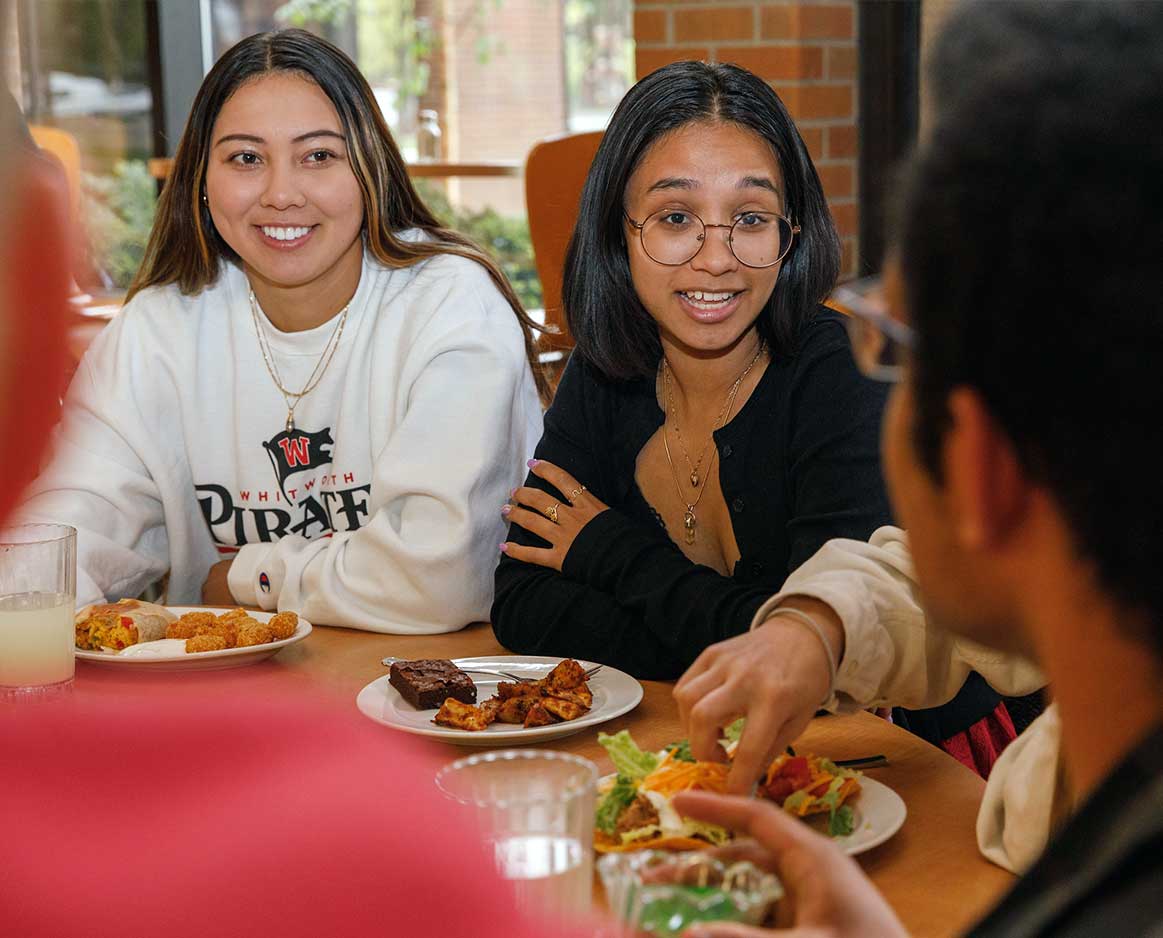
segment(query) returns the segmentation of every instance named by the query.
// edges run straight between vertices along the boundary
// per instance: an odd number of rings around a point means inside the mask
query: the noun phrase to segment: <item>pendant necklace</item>
[[[294,411],[303,398],[316,388],[322,379],[334,356],[340,341],[350,306],[350,301],[339,313],[338,322],[327,342],[320,357],[302,389],[296,393],[285,387],[282,381],[262,323],[259,309],[253,290],[249,291],[249,304],[260,349],[266,367],[275,385],[282,395],[288,407],[285,429],[288,434],[295,431]]]
[[[730,415],[740,387],[765,350],[765,344],[761,341],[756,354],[732,385],[697,461],[692,465],[680,433],[671,385],[671,371],[665,355],[662,363],[664,391],[680,449],[690,471],[688,478],[692,487],[697,493],[692,501],[688,500],[682,488],[671,454],[665,424],[663,430],[664,452],[681,502],[685,507],[683,518],[684,540],[687,545],[695,544],[697,528],[696,508],[705,490],[700,484],[705,480],[699,473],[704,458],[715,431],[725,424]],[[717,447],[712,453],[707,469],[707,476],[711,474],[717,454]]]

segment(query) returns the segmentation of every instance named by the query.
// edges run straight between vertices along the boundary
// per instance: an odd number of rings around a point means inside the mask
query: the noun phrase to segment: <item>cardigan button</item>
[[[728,443],[723,446],[721,450],[721,454],[722,458],[729,458],[733,453],[733,447]]]
[[[751,572],[754,577],[758,577],[761,576],[764,570],[764,565],[760,562],[756,561],[751,564]]]
[[[741,497],[736,497],[732,503],[732,509],[737,513],[742,513],[745,508],[745,500]]]

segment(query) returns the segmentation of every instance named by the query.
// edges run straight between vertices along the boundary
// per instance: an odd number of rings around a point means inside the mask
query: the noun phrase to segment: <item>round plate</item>
[[[271,657],[284,647],[302,641],[312,630],[312,625],[300,616],[296,632],[289,638],[261,645],[207,652],[185,653],[185,641],[180,639],[164,639],[131,646],[119,652],[76,650],[76,658],[96,665],[134,670],[160,671],[210,670],[231,668],[253,664]],[[167,608],[176,615],[204,611],[221,614],[227,609],[196,606],[172,606]],[[268,622],[276,613],[256,610],[248,613],[259,622]]]
[[[357,696],[357,707],[369,718],[386,726],[464,746],[500,746],[544,741],[568,736],[624,714],[637,706],[643,695],[643,688],[632,676],[608,666],[604,666],[587,682],[593,694],[593,705],[587,713],[575,720],[527,729],[518,725],[495,723],[479,733],[437,726],[432,721],[438,710],[418,710],[403,699],[385,675],[364,687]],[[527,656],[493,656],[489,657],[455,659],[462,668],[477,667],[507,671],[519,676],[537,679],[545,676],[563,659],[559,657]],[[497,684],[505,679],[469,673],[477,688],[478,703],[494,696]],[[584,669],[594,666],[595,662],[579,661]]]
[[[893,790],[886,785],[865,775],[860,778],[861,790],[853,799],[845,802],[853,808],[854,816],[853,834],[832,839],[847,855],[857,855],[884,843],[898,831],[906,819],[907,811],[903,799]],[[598,790],[603,792],[603,786],[612,786],[616,778],[613,773],[598,779]]]
[[[898,831],[906,819],[907,811],[903,799],[893,790],[879,781],[864,776],[860,778],[861,792],[847,804],[852,806],[855,815],[853,834],[833,839],[849,856],[862,853],[885,842]]]

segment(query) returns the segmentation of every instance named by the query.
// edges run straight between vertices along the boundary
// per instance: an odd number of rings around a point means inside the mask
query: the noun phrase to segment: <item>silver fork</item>
[[[465,666],[453,659],[452,663],[468,673],[482,674],[500,677],[520,683],[532,683],[536,678],[514,674],[506,671],[477,668]],[[389,656],[382,659],[382,665],[387,666],[397,662],[411,660],[393,656]],[[585,676],[587,680],[603,668],[603,665],[599,664],[585,671]]]

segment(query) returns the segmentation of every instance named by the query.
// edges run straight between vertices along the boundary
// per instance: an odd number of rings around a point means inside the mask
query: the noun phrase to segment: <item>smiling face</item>
[[[218,232],[240,258],[258,293],[261,284],[277,291],[309,287],[350,295],[358,281],[362,252],[363,205],[360,188],[350,164],[339,117],[328,97],[314,82],[293,73],[273,73],[244,84],[225,102],[213,127],[205,183],[210,212]]]
[[[754,212],[786,214],[782,174],[772,148],[760,135],[733,123],[695,122],[657,140],[646,153],[627,184],[624,202],[626,213],[639,224],[657,212],[674,213],[670,223],[687,223],[686,213],[696,215],[707,225],[730,225]],[[639,299],[658,325],[663,342],[700,355],[733,349],[754,324],[774,290],[782,263],[758,270],[741,264],[729,248],[727,228],[707,228],[704,244],[694,257],[680,266],[662,266],[645,253],[638,231],[627,222],[625,229],[632,280]]]

